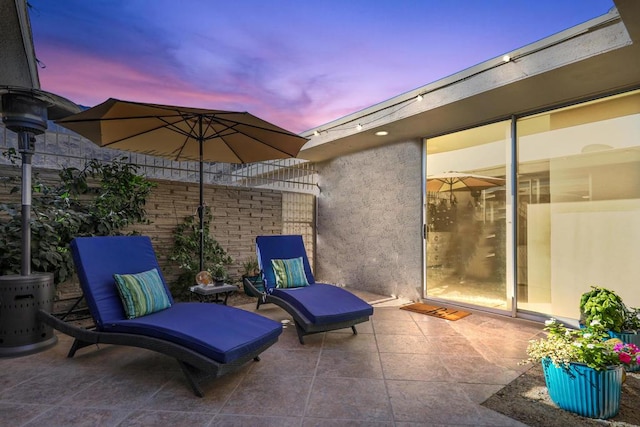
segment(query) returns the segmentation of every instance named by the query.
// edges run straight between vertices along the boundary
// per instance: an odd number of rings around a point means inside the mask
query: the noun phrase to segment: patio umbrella
[[[203,162],[245,163],[294,157],[308,140],[246,112],[225,111],[124,101],[111,98],[103,103],[79,113],[55,122],[89,139],[99,146],[163,157],[176,161],[199,161],[199,200],[198,213],[200,221],[200,271],[204,268],[204,247]]]
[[[431,192],[450,191],[450,199],[453,195],[453,191],[460,190],[481,190],[497,186],[504,185],[505,180],[500,178],[457,172],[445,172],[445,173],[434,175],[428,175],[426,181],[426,191]]]

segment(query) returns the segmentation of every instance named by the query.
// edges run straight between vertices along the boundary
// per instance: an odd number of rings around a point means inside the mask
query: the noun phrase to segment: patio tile
[[[502,337],[490,339],[482,338],[475,340],[478,346],[484,349],[485,353],[489,356],[493,356],[499,358],[503,357],[510,358],[517,358],[523,360],[527,358],[526,348],[529,342],[528,340],[513,339],[511,335],[506,335]]]
[[[435,344],[434,340],[423,336],[415,335],[378,335],[376,339],[380,353],[402,353],[425,354],[437,354],[438,348]]]
[[[381,380],[353,378],[325,378],[317,377],[314,382],[305,415],[317,418],[343,419],[375,421],[392,421],[391,410],[385,390],[385,383]]]
[[[404,310],[399,309],[398,307],[386,307],[382,308],[375,308],[374,311],[375,311],[374,315],[376,320],[390,320],[405,321],[409,321],[413,320],[411,312]]]
[[[40,370],[33,367],[27,362],[23,362],[21,365],[8,363],[3,365],[3,368],[0,372],[0,390],[4,390],[34,378],[41,374]]]
[[[275,375],[288,376],[314,376],[320,353],[320,350],[312,349],[307,349],[306,345],[299,345],[294,349],[272,348],[262,354],[260,361],[251,365],[250,375],[267,375],[271,376]]]
[[[38,427],[46,425],[48,427],[87,426],[102,426],[107,427],[119,425],[120,421],[126,416],[127,411],[115,409],[83,408],[60,406],[56,406],[39,417],[23,425],[23,427]]]
[[[304,336],[304,344],[300,344],[296,330],[296,329],[293,323],[289,323],[284,329],[277,342],[272,348],[301,349],[314,349],[312,348],[321,349],[325,334],[325,333],[312,334]]]
[[[462,383],[489,384],[501,384],[505,385],[510,382],[518,376],[518,372],[500,367],[488,361],[481,357],[470,357],[465,355],[462,361],[459,354],[440,355],[442,362],[449,372],[455,381]]]
[[[463,383],[464,391],[470,400],[475,403],[480,404],[486,400],[505,386],[501,384],[479,384]]]
[[[213,414],[169,411],[153,411],[139,410],[132,413],[124,419],[120,425],[131,427],[146,426],[150,427],[161,426],[184,427],[196,427],[200,426],[205,427],[209,426],[214,416]]]
[[[117,375],[105,376],[87,392],[80,392],[66,398],[62,403],[66,406],[104,408],[121,408],[136,409],[157,392],[159,388],[171,379],[176,377],[177,373],[160,371],[156,372],[136,371],[119,371]]]
[[[528,426],[516,420],[510,418],[504,415],[482,406],[477,407],[479,414],[477,426],[498,427],[526,427]]]
[[[346,351],[367,352],[377,352],[377,348],[376,337],[371,333],[361,333],[358,329],[358,335],[341,333],[333,331],[326,334],[323,345],[323,349],[334,349]]]
[[[262,376],[249,376],[245,378],[231,395],[230,398],[220,411],[221,414],[230,414],[298,417],[303,415],[306,402],[312,383],[312,377],[277,376]]]
[[[458,335],[445,335],[447,336],[434,337],[430,337],[432,343],[439,354],[452,354],[470,356],[481,356],[473,344],[473,342],[462,336]]]
[[[301,427],[370,427],[368,426],[377,427],[390,427],[394,426],[394,422],[380,421],[374,421],[368,420],[364,421],[360,420],[330,419],[321,419],[306,417]]]
[[[411,354],[389,353],[380,353],[384,376],[386,379],[399,380],[407,380],[437,382],[448,382],[453,381],[453,377],[441,361],[439,355],[433,354]]]
[[[247,375],[248,369],[244,368],[236,372],[217,378],[205,381],[200,384],[205,396],[201,398],[195,398],[193,391],[188,385],[186,379],[182,376],[174,378],[167,382],[160,390],[141,405],[139,409],[150,410],[191,412],[218,413],[230,397],[233,392],[238,386],[243,378]]]
[[[41,375],[34,377],[15,386],[5,389],[0,392],[0,402],[38,403],[45,404],[57,404],[69,397],[74,395],[80,391],[92,388],[94,383],[100,379],[104,378],[105,372],[99,375],[85,372],[81,370],[74,370],[68,369],[54,368],[47,371],[43,371]]]
[[[218,415],[210,425],[210,426],[233,427],[296,427],[300,426],[301,418],[289,417],[257,416],[227,415]]]
[[[518,364],[525,357],[528,340],[541,333],[542,325],[475,312],[470,316],[454,322],[409,312],[385,302],[385,307],[376,307],[371,321],[358,325],[358,334],[354,335],[350,328],[305,336],[305,345],[300,345],[293,322],[288,324],[278,342],[263,353],[260,362],[249,362],[234,373],[202,382],[205,398],[195,397],[174,359],[151,351],[123,346],[100,345],[83,348],[70,360],[66,356],[73,339],[59,334],[59,344],[45,352],[13,359],[0,359],[0,413],[14,425],[106,426],[141,425],[332,427],[337,426],[490,426],[523,427],[520,423],[479,405],[529,367]],[[277,320],[290,319],[289,315],[276,305],[260,307],[258,313]],[[246,310],[255,311],[255,305],[247,305]]]
[[[509,358],[489,357],[485,359],[503,368],[512,370],[516,372],[520,375],[526,371],[531,368],[532,364],[524,363],[523,359],[517,358]]]
[[[461,386],[451,383],[441,383],[437,384],[420,381],[387,381],[387,386],[395,421],[401,422],[438,423],[446,425],[477,425],[479,412],[478,405],[468,399]]]
[[[37,418],[42,414],[46,413],[56,407],[55,406],[49,405],[33,404],[11,403],[0,403],[0,425],[6,422],[8,426],[9,419],[15,425],[23,425]]]
[[[536,329],[536,323],[520,319],[516,320],[509,318],[490,316],[492,315],[477,315],[475,321],[471,321],[471,316],[463,318],[456,322],[452,322],[451,326],[462,335],[469,337],[481,337],[485,339],[502,339],[507,336],[514,340],[522,340],[527,341],[535,337],[541,328]]]
[[[375,353],[366,352],[356,353],[337,350],[324,350],[320,356],[320,360],[316,372],[316,377],[338,377],[382,379],[382,368],[379,355]]]
[[[424,335],[427,336],[439,337],[444,336],[459,336],[459,333],[450,324],[451,322],[444,319],[441,319],[430,316],[414,313],[412,317]]]
[[[373,324],[374,330],[376,335],[380,334],[403,335],[416,335],[423,336],[421,329],[418,326],[413,320],[402,321],[394,320],[379,320],[374,317]]]
[[[374,333],[373,329],[373,325],[371,319],[369,321],[357,324],[356,328],[358,335],[365,334],[372,334]],[[354,335],[351,328],[345,328],[332,331],[330,333],[338,333]]]

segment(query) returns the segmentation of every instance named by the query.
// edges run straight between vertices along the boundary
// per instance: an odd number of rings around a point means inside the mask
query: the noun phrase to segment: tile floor
[[[9,426],[279,426],[523,426],[516,421],[483,407],[479,404],[528,368],[517,364],[524,358],[527,342],[542,331],[542,324],[479,313],[451,322],[398,309],[398,301],[377,301],[372,321],[358,326],[358,335],[353,335],[350,329],[307,336],[305,345],[299,345],[294,326],[288,326],[278,342],[264,353],[261,361],[249,363],[237,372],[204,384],[205,398],[194,397],[174,359],[149,351],[121,346],[106,346],[82,348],[72,360],[65,357],[72,340],[63,334],[54,348],[38,354],[10,359],[0,359],[0,425]],[[275,305],[260,307],[260,313],[276,320],[289,319],[288,315]],[[372,302],[375,296],[361,294]]]

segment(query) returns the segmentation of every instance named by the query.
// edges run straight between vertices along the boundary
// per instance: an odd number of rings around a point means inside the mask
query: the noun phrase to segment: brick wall
[[[233,258],[235,263],[228,269],[232,276],[239,277],[242,273],[242,263],[255,254],[255,236],[259,234],[281,234],[283,227],[282,199],[284,193],[276,190],[204,185],[204,202],[212,211],[211,233]],[[147,200],[146,210],[150,224],[138,224],[131,229],[151,237],[167,280],[172,280],[177,274],[177,270],[168,262],[167,257],[172,246],[172,234],[177,224],[181,223],[185,216],[196,214],[199,190],[197,183],[176,182],[161,180],[151,180],[157,184]],[[0,180],[0,203],[10,201],[20,203],[20,193],[9,194],[12,186]],[[57,182],[58,171],[49,169],[33,169],[33,175],[38,174],[41,180],[50,184]],[[20,168],[11,166],[0,165],[0,177],[20,176]]]
[[[204,186],[204,203],[212,210],[211,234],[234,259],[234,264],[229,268],[230,275],[239,277],[242,273],[242,263],[255,254],[255,237],[260,234],[280,234],[282,230],[282,195],[280,191],[209,185]],[[147,200],[147,215],[151,223],[147,225],[136,225],[135,230],[151,236],[155,248],[168,280],[172,278],[174,273],[166,259],[172,245],[172,233],[176,226],[183,221],[184,217],[197,214],[199,193],[198,184],[154,180],[158,185]]]

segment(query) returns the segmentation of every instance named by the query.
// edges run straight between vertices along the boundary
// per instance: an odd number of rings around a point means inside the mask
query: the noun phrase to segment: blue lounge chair
[[[174,302],[161,272],[150,239],[145,236],[78,237],[72,241],[71,248],[81,287],[90,312],[95,322],[95,329],[86,329],[75,326],[50,313],[39,311],[39,319],[75,339],[67,357],[72,357],[79,348],[101,343],[133,346],[153,350],[176,358],[196,396],[204,396],[198,382],[205,379],[218,377],[239,367],[252,359],[259,360],[259,354],[275,343],[282,332],[281,324],[259,315],[232,307],[197,302],[183,303]],[[156,284],[150,288],[143,311],[151,308],[153,312],[131,318],[130,308],[141,308],[126,305],[124,301],[129,301],[118,288],[114,279],[114,273],[126,278],[137,277],[143,282],[148,279],[138,273],[153,271],[158,272],[147,282]]]
[[[351,327],[353,333],[357,335],[356,324],[368,321],[373,312],[373,307],[358,297],[342,288],[332,285],[315,282],[305,250],[301,235],[279,235],[275,236],[257,236],[256,241],[257,257],[262,273],[264,291],[257,304],[274,303],[289,313],[294,319],[300,343],[304,344],[303,336],[310,334]]]

